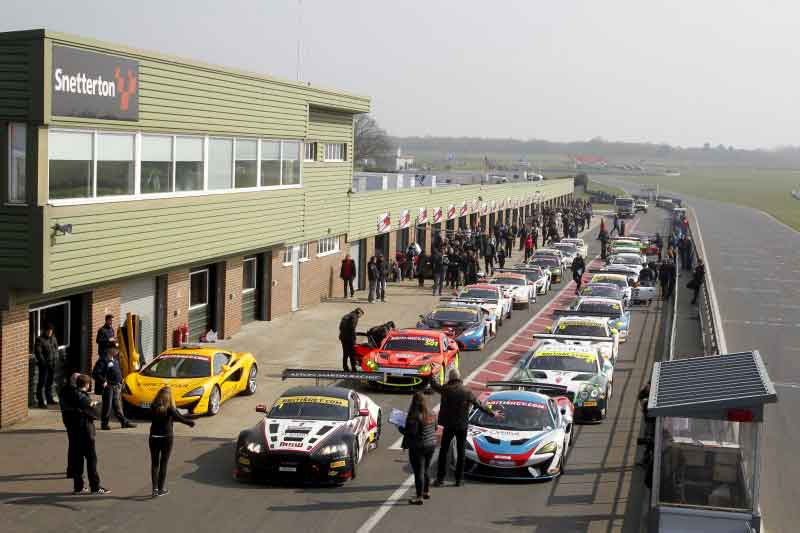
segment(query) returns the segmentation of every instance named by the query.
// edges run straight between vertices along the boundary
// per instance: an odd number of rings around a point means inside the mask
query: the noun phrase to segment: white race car
[[[442,301],[452,300],[473,303],[478,303],[483,307],[495,314],[498,326],[502,326],[504,318],[510,318],[512,314],[512,299],[505,296],[503,290],[500,286],[482,283],[465,286],[454,298],[442,298]]]
[[[533,282],[536,294],[543,295],[547,293],[550,289],[551,283],[551,276],[550,269],[542,269],[539,265],[523,263],[515,265],[511,270],[525,274],[528,280]]]
[[[500,286],[504,292],[504,296],[512,298],[512,305],[519,307],[530,308],[530,304],[536,302],[536,292],[534,283],[528,280],[525,274],[521,273],[506,271],[498,272],[488,280],[488,284]]]
[[[570,268],[573,261],[579,252],[577,248],[574,244],[561,241],[560,242],[553,244],[553,248],[559,250],[564,257],[565,261],[565,267]]]
[[[619,331],[610,326],[608,316],[583,316],[577,312],[569,310],[557,310],[553,313],[556,318],[546,334],[534,334],[534,338],[547,342],[558,342],[579,345],[596,345],[602,355],[614,365],[618,357],[620,338]]]
[[[624,296],[623,300],[626,305],[630,303],[632,294],[631,287],[629,283],[629,275],[614,273],[606,271],[593,274],[590,283],[610,283],[615,285],[620,288]]]
[[[587,258],[588,252],[588,247],[583,239],[577,238],[563,238],[560,242],[573,244],[576,246],[578,253],[580,253],[582,257]]]

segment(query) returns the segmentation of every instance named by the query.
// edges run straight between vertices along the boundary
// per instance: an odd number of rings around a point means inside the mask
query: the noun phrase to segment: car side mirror
[[[266,405],[262,404],[258,404],[255,408],[255,411],[261,413],[267,413],[268,411],[268,409]]]
[[[368,409],[360,409],[358,412],[358,416],[360,417],[364,417],[369,416],[370,413]]]

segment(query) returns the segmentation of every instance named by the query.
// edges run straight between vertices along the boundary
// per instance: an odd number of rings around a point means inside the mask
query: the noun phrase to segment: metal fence
[[[703,349],[705,355],[714,355],[727,352],[721,325],[718,321],[720,316],[717,303],[709,263],[705,263],[706,272],[705,281],[702,286],[698,299],[698,311],[700,319]],[[703,239],[694,211],[692,208],[689,222],[689,234],[691,238],[693,249],[693,258],[701,258],[705,261]]]

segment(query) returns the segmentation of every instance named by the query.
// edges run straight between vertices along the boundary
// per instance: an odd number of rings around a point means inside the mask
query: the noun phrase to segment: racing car
[[[517,264],[512,267],[512,271],[523,273],[529,281],[533,282],[536,294],[543,295],[549,291],[551,283],[551,275],[549,269],[543,269],[537,265],[525,263]],[[497,269],[496,272],[504,272],[504,269]]]
[[[529,264],[538,266],[544,270],[549,270],[552,283],[561,283],[563,277],[564,269],[561,259],[555,256],[544,256],[533,257]]]
[[[217,347],[197,346],[185,346],[181,348],[169,349],[155,358],[138,372],[129,373],[123,382],[121,396],[126,405],[126,409],[149,409],[158,391],[165,385],[171,388],[176,407],[189,410],[192,414],[213,416],[219,412],[222,403],[239,394],[251,395],[256,392],[258,366],[251,352],[231,352]]]
[[[449,339],[445,332],[426,329],[402,329],[389,331],[381,346],[362,359],[361,368],[363,372],[381,374],[384,378],[371,382],[386,386],[410,388],[424,384],[427,379],[433,379],[440,384],[444,384],[449,371],[459,367],[459,349],[455,340]]]
[[[614,273],[606,271],[607,272],[602,272],[594,273],[589,283],[603,283],[616,285],[623,292],[623,301],[626,305],[630,303],[632,294],[627,275],[623,274]]]
[[[546,334],[534,334],[534,338],[549,342],[555,342],[587,346],[596,345],[602,355],[614,365],[618,357],[619,345],[619,334],[617,330],[609,325],[609,318],[601,314],[596,315],[587,311],[582,315],[570,310],[557,310],[552,313],[556,317],[552,326],[546,328]]]
[[[564,238],[559,242],[566,243],[570,243],[575,245],[577,249],[578,253],[580,253],[582,257],[587,258],[588,252],[588,247],[583,239],[577,238]]]
[[[536,293],[533,282],[529,281],[523,273],[515,272],[505,270],[502,272],[497,272],[488,280],[488,284],[500,286],[503,290],[506,297],[511,299],[512,306],[530,308],[531,301],[536,302]]]
[[[553,244],[553,248],[559,250],[562,254],[564,258],[564,263],[567,268],[571,267],[573,261],[578,253],[578,249],[574,244],[565,242],[563,240]]]
[[[624,300],[624,293],[622,289],[615,284],[609,283],[592,282],[582,286],[580,291],[579,296],[594,296],[618,300],[621,304]]]
[[[579,298],[570,306],[569,310],[580,316],[587,316],[588,313],[592,316],[607,316],[609,319],[609,325],[618,331],[620,342],[626,342],[629,334],[630,322],[631,315],[629,310],[624,309],[622,303],[617,299],[597,297],[595,296],[584,296]]]
[[[496,316],[488,309],[477,304],[453,301],[439,303],[428,315],[420,315],[420,321],[416,324],[417,329],[425,329],[442,330],[449,336],[454,338],[461,351],[470,350],[482,350],[488,341],[496,337],[497,333],[497,323]]]
[[[256,411],[265,415],[257,424],[240,432],[236,443],[234,477],[240,480],[260,480],[273,481],[289,479],[305,482],[321,482],[339,484],[356,477],[357,467],[369,451],[377,447],[381,434],[381,410],[377,404],[365,395],[350,389],[339,387],[302,386],[288,389],[269,407],[258,404]]]
[[[468,301],[473,300],[491,310],[497,316],[497,325],[502,326],[504,318],[511,318],[513,310],[511,298],[505,296],[503,289],[500,286],[482,283],[465,286],[456,296],[455,300]],[[440,300],[446,301],[447,297]]]
[[[508,386],[524,390],[507,390],[490,393],[485,403],[498,417],[490,416],[476,409],[470,415],[465,454],[464,472],[467,476],[521,480],[543,480],[556,478],[564,472],[564,464],[574,436],[573,425],[574,408],[571,401],[564,396],[552,397],[534,391],[540,388],[531,383],[491,382],[487,386]],[[454,467],[456,453],[450,453],[451,467]]]
[[[613,365],[599,353],[597,347],[557,343],[542,343],[526,358],[512,380],[516,382],[531,382],[560,387],[563,392],[574,404],[576,418],[592,420],[603,420],[607,414],[608,403],[612,395]]]
[[[541,248],[534,251],[532,258],[536,259],[540,257],[556,257],[565,268],[566,262],[567,260],[561,250],[554,248]]]

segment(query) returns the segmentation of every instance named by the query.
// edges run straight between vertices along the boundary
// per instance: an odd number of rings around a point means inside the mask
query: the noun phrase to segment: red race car
[[[384,379],[376,383],[387,386],[409,388],[423,384],[426,378],[434,379],[440,384],[445,384],[449,370],[459,368],[459,351],[455,340],[451,339],[442,331],[415,329],[390,330],[379,347],[371,351],[361,359],[361,367],[364,372],[384,374]]]

